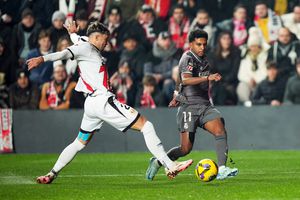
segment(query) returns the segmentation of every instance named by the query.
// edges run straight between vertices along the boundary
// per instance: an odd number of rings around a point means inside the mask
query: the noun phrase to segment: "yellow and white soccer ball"
[[[205,182],[209,182],[215,179],[218,173],[218,167],[216,163],[213,160],[209,159],[201,159],[196,166],[195,171],[196,177],[201,181]]]

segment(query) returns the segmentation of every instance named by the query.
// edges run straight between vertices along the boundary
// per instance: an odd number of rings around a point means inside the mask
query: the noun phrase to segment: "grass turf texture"
[[[178,175],[175,180],[168,180],[164,174],[164,170],[160,169],[158,176],[152,182],[144,180],[144,174],[147,167],[150,154],[144,153],[93,154],[78,154],[71,164],[64,169],[53,183],[49,185],[40,185],[35,183],[35,177],[45,174],[52,167],[58,156],[57,154],[47,154],[43,155],[35,154],[22,155],[16,154],[0,155],[0,199],[5,200],[10,199],[14,200],[39,199],[106,199],[110,200],[119,199],[125,200],[140,199],[144,200],[149,199],[162,200],[211,199],[273,199],[300,199],[300,151],[232,151],[230,155],[235,161],[235,166],[239,168],[240,173],[237,177],[221,181],[217,180],[207,183],[199,182],[194,174],[194,167],[199,160],[205,158],[211,158],[215,160],[215,153],[211,151],[204,151],[200,152],[193,152],[185,158],[192,158],[195,162],[188,170]]]

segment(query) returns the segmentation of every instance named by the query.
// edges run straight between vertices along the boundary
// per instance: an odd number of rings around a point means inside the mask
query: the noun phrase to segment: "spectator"
[[[41,95],[41,99],[39,103],[39,108],[42,110],[46,110],[51,109],[58,110],[69,109],[70,103],[70,95],[76,84],[75,82],[69,82],[69,80],[67,77],[66,71],[64,66],[61,61],[56,61],[53,65],[54,70],[53,71],[53,78],[54,79],[49,82],[43,84]]]
[[[240,55],[241,54],[239,49],[233,45],[233,40],[230,32],[221,32],[218,38],[216,47],[213,51],[210,56],[210,63],[213,73],[220,73],[222,76],[222,81],[213,83],[211,91],[212,98],[215,105],[235,105],[237,102],[236,89],[238,81],[237,76],[241,58]]]
[[[136,35],[134,34],[126,34],[123,39],[123,47],[124,47],[121,52],[120,59],[121,60],[127,60],[131,69],[135,76],[136,80],[134,81],[139,82],[142,80],[143,76],[143,71],[144,61],[146,56],[145,51],[143,47],[139,42]]]
[[[145,4],[141,8],[137,15],[137,19],[132,21],[128,23],[126,29],[129,30],[139,36],[139,40],[144,47],[146,51],[151,50],[152,48],[152,44],[153,42],[161,31],[166,30],[167,28],[166,24],[161,20],[158,18],[156,18],[154,10],[150,6]]]
[[[298,57],[296,64],[296,74],[288,79],[285,90],[284,101],[285,104],[300,104],[300,60]]]
[[[162,0],[164,1],[158,0],[145,0],[145,4],[150,5],[155,12],[157,14],[155,15],[159,17],[163,20],[164,20],[168,17],[168,13],[170,9],[171,5],[171,0]]]
[[[269,44],[271,44],[277,40],[278,36],[278,32],[281,27],[282,26],[280,17],[278,16],[270,9],[265,1],[257,1],[256,5],[255,6],[255,13],[254,22],[255,26],[259,28],[260,32],[263,37],[265,42]]]
[[[218,32],[227,31],[231,32],[233,39],[233,44],[238,47],[239,47],[245,44],[247,40],[248,36],[248,31],[251,26],[252,26],[252,22],[248,19],[247,14],[247,10],[245,6],[241,4],[238,4],[234,9],[233,14],[233,18],[224,20],[224,21],[217,23],[216,26],[218,30]]]
[[[172,14],[169,21],[169,31],[171,35],[171,37],[173,41],[176,45],[176,48],[181,48],[182,50],[186,50],[190,47],[189,46],[187,38],[190,26],[190,22],[188,18],[185,14],[184,7],[180,5],[178,5],[174,7]]]
[[[192,21],[196,16],[197,12],[199,8],[199,4],[198,2],[200,1],[194,0],[173,0],[173,5],[180,5],[184,7],[185,11],[186,14],[188,18]],[[172,9],[173,11],[173,8]]]
[[[88,23],[88,16],[85,10],[80,10],[76,13],[75,17],[76,23],[77,24],[79,29],[78,28],[77,34],[81,36],[86,36],[86,34]]]
[[[178,51],[176,47],[175,48],[175,43],[171,41],[170,34],[167,32],[161,32],[158,37],[154,42],[152,51],[148,54],[146,61],[144,65],[144,75],[150,75],[154,77],[156,81],[156,82],[159,86],[164,85],[166,80],[171,79],[172,68],[177,65],[182,52]]]
[[[26,8],[30,8],[32,11],[34,13],[36,22],[37,22],[41,25],[43,29],[48,29],[51,25],[51,18],[54,11],[59,9],[54,9],[53,5],[53,1],[45,0],[22,0],[22,3],[20,3],[21,7],[20,8],[21,11],[25,10]]]
[[[283,84],[281,80],[278,78],[279,72],[278,74],[278,69],[276,63],[272,62],[269,62],[267,66],[267,78],[260,83],[258,84],[257,88],[256,88],[252,98],[252,103],[255,105],[264,104],[274,106],[280,106],[282,103],[283,98],[284,94],[285,84]]]
[[[120,49],[122,42],[122,38],[123,38],[126,31],[126,24],[123,20],[122,17],[122,13],[120,7],[116,6],[112,6],[109,10],[108,15],[108,17],[105,23],[105,24],[108,28],[111,34],[110,36],[110,40],[109,40],[111,44],[113,49],[118,50]]]
[[[65,66],[68,77],[70,77],[71,78],[75,73],[76,75],[76,70],[78,65],[76,60],[68,59],[66,60],[62,60],[62,61]],[[62,51],[72,45],[72,43],[69,38],[69,36],[64,36],[59,39],[57,43],[57,51]]]
[[[0,85],[4,85],[8,86],[14,82],[15,80],[15,72],[17,63],[15,63],[15,58],[14,60],[10,52],[10,49],[8,49],[4,42],[2,38],[0,36]]]
[[[50,81],[53,70],[53,66],[52,68],[53,63],[49,61],[41,64],[40,67],[34,69],[30,71],[30,75],[29,77],[31,82],[39,86],[40,86],[44,83]],[[51,48],[50,33],[44,30],[42,30],[39,35],[38,39],[39,47],[34,49],[30,51],[28,55],[27,60],[31,58],[46,55],[50,53],[51,52]]]
[[[289,5],[288,1],[295,1],[293,0],[269,0],[270,2],[270,8],[272,8],[275,12],[276,14],[280,16],[284,14],[288,11],[288,7]]]
[[[109,8],[113,5],[120,6],[118,7],[122,8],[122,13],[123,19],[125,19],[129,21],[133,20],[136,16],[136,15],[142,6],[144,4],[145,0],[136,0],[132,1],[124,0],[109,0],[111,1],[107,1],[107,8],[106,13],[107,13]]]
[[[166,80],[162,91],[163,97],[163,103],[164,105],[168,105],[169,103],[173,98],[174,91],[176,90],[178,91],[178,89],[176,87],[176,85],[179,81],[179,69],[178,65],[174,67],[173,66],[172,73],[172,79],[170,79]]]
[[[52,16],[52,25],[49,29],[51,42],[53,47],[53,51],[56,51],[57,49],[57,43],[60,38],[66,36],[68,36],[68,31],[64,28],[63,24],[64,24],[66,18],[65,17],[64,13],[63,13],[60,11],[55,11]]]
[[[213,20],[214,23],[217,23],[226,19],[228,19],[233,16],[232,15],[234,7],[237,5],[238,1],[239,0],[229,0],[231,1],[225,0],[201,0],[200,3],[199,7],[208,11]]]
[[[19,13],[15,11],[20,9],[19,8],[21,3],[21,0],[8,1],[6,0],[1,0],[0,3],[0,36],[3,40],[4,42],[6,47],[9,48],[11,47],[11,39],[12,33],[11,35],[13,25],[17,23],[18,21]]]
[[[15,25],[12,35],[12,49],[13,53],[19,62],[19,66],[21,66],[24,64],[26,57],[27,59],[28,54],[32,49],[36,48],[38,40],[38,36],[41,29],[41,26],[35,20],[33,13],[30,9],[26,8],[22,13],[21,22]]]
[[[213,27],[213,22],[209,14],[206,10],[200,9],[197,13],[197,15],[195,19],[193,21],[190,27],[189,32],[189,33],[193,30],[197,29],[201,29],[207,32],[208,36],[208,47],[213,48],[214,44],[215,37],[215,33],[216,31],[214,25]]]
[[[56,10],[62,11],[65,15],[66,16],[66,20],[70,22],[74,21],[74,18],[77,12],[81,10],[87,10],[87,1],[85,0],[53,0],[54,8]]]
[[[8,90],[7,86],[0,82],[0,108],[9,108],[8,92]]]
[[[241,60],[239,69],[238,74],[238,79],[239,81],[237,89],[238,100],[242,103],[250,100],[250,96],[257,84],[259,84],[266,76],[266,71],[267,51],[263,49],[262,43],[262,39],[257,28],[253,27],[249,29],[249,37],[247,43],[247,51]]]
[[[133,76],[131,72],[130,73],[130,68],[129,63],[125,60],[124,60],[120,62],[118,69],[118,71],[114,73],[110,80],[111,85],[115,93],[118,100],[122,103],[126,104],[130,106],[134,106],[135,94],[135,89],[133,80],[132,76]]]
[[[9,91],[9,100],[10,108],[15,109],[36,109],[38,108],[39,98],[39,92],[38,88],[34,85],[30,83],[29,78],[29,73],[27,69],[19,69],[17,72],[17,82],[10,86]]]
[[[105,10],[107,6],[107,3],[112,1],[104,0],[88,0],[87,3],[87,11],[88,19],[91,21],[100,21],[100,22],[104,21],[105,15]]]
[[[108,69],[108,75],[111,76],[117,71],[118,71],[118,67],[120,60],[120,52],[113,48],[110,42],[108,42],[103,52],[102,53],[103,57],[107,58],[106,63],[105,63]]]
[[[283,25],[287,28],[294,34],[297,36],[298,40],[300,39],[300,5],[296,5],[294,8],[292,13],[284,14],[286,15],[281,16],[282,22],[283,20]]]
[[[142,89],[141,89],[138,91],[135,103],[136,103],[136,107],[147,108],[155,109],[157,106],[161,106],[162,95],[156,86],[156,82],[155,78],[150,75],[144,77],[142,82],[143,86]]]
[[[296,60],[300,55],[300,49],[299,42],[293,41],[292,38],[290,31],[286,28],[280,28],[278,36],[278,39],[271,47],[268,54],[268,61],[273,61],[277,63],[278,70],[280,75],[279,76],[280,78],[285,80],[286,82],[289,77],[295,73],[295,64]]]

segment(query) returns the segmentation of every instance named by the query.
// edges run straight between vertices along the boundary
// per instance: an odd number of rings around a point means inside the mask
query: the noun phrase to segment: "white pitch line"
[[[67,174],[65,175],[60,175],[59,177],[69,178],[84,177],[143,177],[146,175],[142,174],[85,174],[77,175],[71,174]],[[15,182],[20,181],[20,184],[23,184],[23,182],[33,182],[30,180],[33,180],[32,176],[21,176],[13,175],[9,175],[7,176],[0,176],[0,185],[2,182],[6,182],[5,180],[11,179],[15,179],[17,181]],[[300,174],[300,172],[294,172],[288,171],[290,172],[267,172],[269,173],[261,172],[255,172],[251,173],[247,172],[240,172],[240,175],[258,175],[277,174]],[[180,174],[180,176],[195,176],[195,174],[191,173],[182,173],[184,174]],[[157,176],[166,176],[163,174],[157,174]]]

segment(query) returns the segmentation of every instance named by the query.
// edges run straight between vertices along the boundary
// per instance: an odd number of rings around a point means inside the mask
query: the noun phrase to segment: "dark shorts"
[[[177,124],[180,132],[195,132],[198,127],[204,128],[204,124],[210,121],[219,118],[223,119],[222,118],[221,113],[213,106],[209,104],[210,105],[197,105],[199,104],[194,105],[190,105],[184,104],[185,105],[181,105],[178,109],[177,116]]]

